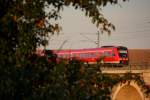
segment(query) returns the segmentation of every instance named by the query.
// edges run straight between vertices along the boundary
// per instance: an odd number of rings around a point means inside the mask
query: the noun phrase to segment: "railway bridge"
[[[150,100],[150,96],[147,96],[142,89],[141,86],[140,86],[135,82],[131,80],[130,84],[124,83],[125,84],[119,83],[115,86],[113,88],[111,95],[112,100]],[[137,74],[141,76],[141,78],[142,76],[146,85],[150,86],[150,65],[128,65],[130,66],[120,67],[107,67],[101,68],[102,72],[103,73],[112,74],[110,75],[115,74],[121,75],[126,73]]]

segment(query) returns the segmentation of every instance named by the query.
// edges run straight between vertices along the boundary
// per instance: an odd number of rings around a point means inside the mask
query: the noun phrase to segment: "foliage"
[[[109,33],[111,32],[111,28],[114,29],[114,25],[108,22],[101,12],[100,8],[109,4],[118,4],[118,0],[67,0],[1,0],[0,3],[0,32],[1,34],[0,41],[2,53],[6,52],[14,51],[11,53],[17,53],[17,55],[25,56],[29,55],[39,46],[44,45],[44,46],[48,43],[47,41],[47,37],[51,34],[57,33],[61,30],[58,24],[52,24],[51,21],[52,19],[56,20],[60,17],[59,12],[62,11],[63,7],[66,6],[72,5],[75,9],[81,9],[84,13],[85,11],[85,15],[91,18],[93,23],[95,23],[97,27],[99,27],[101,31],[105,31]],[[49,9],[49,12],[44,10]],[[127,0],[122,0],[125,1]]]
[[[35,99],[38,100],[45,99],[60,100],[58,99],[65,100],[78,99],[101,98],[105,98],[111,92],[105,92],[105,90],[110,89],[105,87],[104,83],[109,81],[100,73],[91,72],[85,73],[81,69],[83,64],[71,62],[67,64],[63,62],[59,64],[53,62],[49,63],[46,57],[40,57],[34,54],[37,47],[43,45],[44,47],[47,43],[47,37],[51,34],[59,32],[59,24],[52,24],[51,21],[52,19],[56,20],[60,17],[59,12],[66,6],[72,5],[76,9],[82,9],[85,13],[86,16],[90,17],[95,24],[103,31],[110,33],[111,28],[114,29],[114,25],[113,25],[107,21],[102,14],[100,8],[107,5],[109,3],[114,4],[118,4],[117,0],[0,0],[0,61],[0,99],[13,100],[23,100],[27,99],[31,100]],[[100,85],[101,89],[95,88],[99,85],[94,85],[97,79],[96,84],[102,83]],[[45,12],[45,8],[51,7],[49,12]],[[98,96],[102,93],[101,97]]]

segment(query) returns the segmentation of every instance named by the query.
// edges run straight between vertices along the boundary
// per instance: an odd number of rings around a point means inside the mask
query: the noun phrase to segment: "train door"
[[[110,64],[114,64],[119,63],[118,55],[117,54],[115,49],[113,48],[109,48],[109,50],[104,51],[104,57],[105,55],[104,60],[104,62]]]

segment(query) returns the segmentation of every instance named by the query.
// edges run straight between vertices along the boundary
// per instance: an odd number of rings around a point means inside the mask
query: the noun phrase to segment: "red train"
[[[75,59],[80,61],[83,62],[90,64],[93,64],[99,61],[102,63],[107,64],[115,64],[128,65],[129,63],[128,51],[127,47],[121,46],[102,46],[101,48],[97,48],[81,49],[76,49],[60,50],[45,50],[45,54],[48,58],[49,60],[54,61],[54,60],[57,61],[61,61],[59,60],[63,59],[68,61],[69,60]]]

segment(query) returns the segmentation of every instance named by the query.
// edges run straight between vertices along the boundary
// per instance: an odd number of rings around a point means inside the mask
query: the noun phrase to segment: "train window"
[[[92,53],[91,52],[90,57],[95,58],[97,55],[97,53]]]
[[[114,50],[112,50],[112,57],[116,56]]]
[[[104,53],[102,55],[106,57],[111,57],[111,55],[112,57],[111,52],[108,51],[104,51]]]
[[[125,57],[126,59],[127,55],[127,50],[119,50],[119,56],[121,57]]]
[[[126,58],[127,57],[127,53],[119,53],[120,58],[121,57],[125,57]]]
[[[119,50],[119,53],[127,53],[127,51],[125,50]]]
[[[94,52],[92,53],[82,53],[80,54],[80,58],[95,58],[97,55],[98,54]]]
[[[89,54],[87,53],[81,53],[80,56],[80,58],[88,58]]]
[[[113,57],[116,56],[114,52],[112,54]]]

